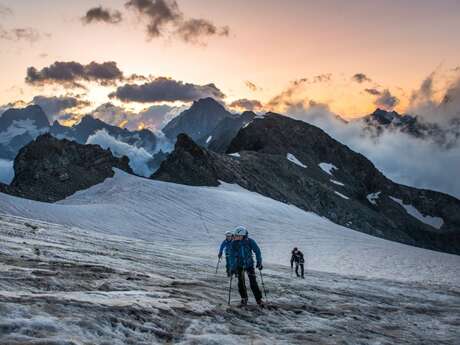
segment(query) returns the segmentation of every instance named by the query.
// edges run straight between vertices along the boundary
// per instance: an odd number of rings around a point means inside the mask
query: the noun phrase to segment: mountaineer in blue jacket
[[[245,277],[245,270],[249,278],[250,286],[258,305],[263,305],[262,298],[262,294],[259,288],[256,277],[254,266],[253,253],[255,254],[256,260],[256,266],[259,270],[263,270],[261,251],[254,239],[248,238],[248,232],[246,228],[242,226],[238,226],[233,233],[233,240],[230,245],[229,250],[230,274],[236,274],[238,281],[238,287],[241,298],[241,306],[247,305],[248,299]]]
[[[225,240],[221,243],[218,255],[219,261],[221,258],[223,253],[225,253],[226,263],[226,268],[227,276],[230,276],[229,255],[229,247],[231,243],[233,238],[233,234],[230,230],[225,233],[226,237]]]

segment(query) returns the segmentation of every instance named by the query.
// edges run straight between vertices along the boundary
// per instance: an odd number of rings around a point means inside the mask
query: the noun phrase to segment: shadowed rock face
[[[21,149],[14,162],[15,178],[9,186],[0,185],[0,191],[17,196],[45,202],[53,202],[63,199],[80,190],[86,189],[114,175],[113,168],[118,168],[132,174],[128,157],[115,158],[109,150],[105,150],[97,145],[83,145],[65,139],[59,140],[48,134],[44,134]]]
[[[233,115],[229,112],[218,102],[211,98],[205,98],[194,102],[191,107],[183,112],[178,116],[171,120],[162,130],[168,138],[173,139],[177,137],[180,133],[185,133],[190,136],[193,140],[198,140],[202,138],[205,140],[222,120],[227,117],[233,117]]]
[[[200,147],[185,135],[179,135],[174,151],[151,178],[165,181],[192,185],[215,186],[221,181],[238,184],[247,189],[280,201],[293,204],[307,211],[312,211],[337,223],[359,231],[387,239],[437,250],[460,254],[460,201],[446,194],[399,185],[386,178],[369,160],[333,139],[317,127],[277,114],[270,113],[261,118],[256,118],[247,126],[241,129],[231,143],[226,154],[219,154]],[[439,229],[409,214],[407,210],[393,198],[400,199],[404,205],[411,205],[423,215],[442,219],[442,225]],[[328,173],[322,169],[323,162],[335,166]],[[293,155],[300,165],[288,160],[288,154]],[[371,198],[371,194],[379,194],[375,200]]]
[[[215,128],[209,134],[209,135],[198,140],[197,143],[206,148],[215,152],[221,153],[225,153],[233,139],[241,128],[246,125],[253,120],[256,116],[256,114],[250,111],[246,111],[240,115],[236,115],[231,117],[227,117],[221,120]]]

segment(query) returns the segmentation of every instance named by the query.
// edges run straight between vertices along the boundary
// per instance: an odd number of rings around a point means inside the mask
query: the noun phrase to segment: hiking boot
[[[256,301],[258,305],[262,308],[263,308],[265,304],[264,303],[262,299]]]
[[[305,279],[304,276],[301,276],[301,279]]]
[[[242,307],[247,305],[248,301],[247,297],[245,300],[243,297],[243,300],[242,298],[239,306]]]

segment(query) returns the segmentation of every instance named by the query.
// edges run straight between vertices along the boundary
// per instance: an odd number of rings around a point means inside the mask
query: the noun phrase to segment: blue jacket
[[[233,240],[228,240],[226,239],[221,243],[219,251],[219,255],[220,257],[225,250],[225,256],[229,255],[229,251],[228,249],[232,241]]]
[[[246,269],[254,267],[253,252],[255,253],[257,265],[262,265],[262,258],[260,249],[257,244],[253,239],[247,238],[242,239],[244,240],[236,241],[232,241],[228,249],[229,253],[229,263],[231,271],[240,268]]]

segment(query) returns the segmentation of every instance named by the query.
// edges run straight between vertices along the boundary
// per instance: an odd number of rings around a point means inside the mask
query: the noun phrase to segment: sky
[[[123,109],[138,112],[155,105],[180,105],[202,96],[212,96],[237,110],[247,109],[284,111],[287,104],[298,102],[305,104],[326,104],[330,110],[345,118],[352,118],[370,113],[377,107],[404,112],[410,107],[411,96],[433,72],[438,75],[436,88],[440,90],[455,78],[460,61],[460,44],[457,35],[460,30],[460,2],[456,0],[435,1],[431,0],[336,1],[210,0],[92,0],[67,1],[53,0],[0,0],[0,104],[22,101],[29,102],[36,96],[76,98],[73,113],[82,114],[108,102]],[[67,73],[73,70],[71,79],[62,80],[62,73]],[[36,73],[31,76],[26,72],[32,67]],[[104,74],[108,67],[115,73]],[[65,64],[56,67],[56,62]]]

